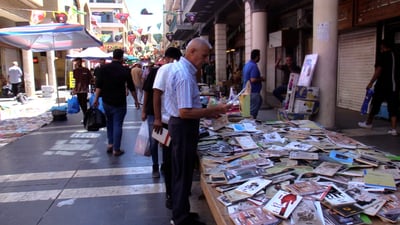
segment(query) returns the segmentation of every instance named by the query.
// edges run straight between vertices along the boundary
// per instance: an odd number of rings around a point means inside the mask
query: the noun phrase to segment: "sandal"
[[[113,151],[113,147],[112,146],[108,146],[106,152],[108,153],[112,153]]]
[[[114,150],[113,153],[114,156],[119,156],[125,153],[124,152],[123,150]]]

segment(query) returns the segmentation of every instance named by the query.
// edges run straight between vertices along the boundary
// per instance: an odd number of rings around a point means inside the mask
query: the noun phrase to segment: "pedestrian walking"
[[[12,92],[15,97],[21,92],[22,79],[23,73],[20,67],[19,66],[17,61],[13,61],[13,65],[9,68],[8,73],[8,81],[11,85],[12,86],[11,88]]]
[[[123,124],[127,109],[127,94],[126,89],[127,87],[134,99],[136,108],[139,109],[140,105],[136,94],[134,85],[129,70],[123,66],[123,57],[124,51],[121,49],[115,49],[113,52],[113,58],[111,63],[103,65],[100,70],[100,72],[96,80],[96,91],[93,106],[98,108],[99,102],[99,97],[102,96],[103,106],[105,111],[107,122],[106,129],[107,127],[107,135],[108,143],[106,152],[118,156],[124,154],[124,150],[121,149],[121,142],[123,130]]]

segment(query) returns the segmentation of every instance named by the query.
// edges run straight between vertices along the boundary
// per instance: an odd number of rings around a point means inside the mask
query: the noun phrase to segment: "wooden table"
[[[217,199],[217,198],[221,193],[215,190],[215,188],[211,185],[206,182],[206,180],[202,174],[200,182],[203,193],[206,199],[211,212],[217,224],[218,225],[234,225],[234,224],[230,218],[228,213],[226,207],[220,203]],[[370,217],[372,221],[372,224],[377,225],[385,225],[390,224],[392,223],[384,222],[376,217]],[[283,221],[279,224],[284,225],[290,225],[289,219],[288,221]],[[400,224],[399,222],[395,224]]]

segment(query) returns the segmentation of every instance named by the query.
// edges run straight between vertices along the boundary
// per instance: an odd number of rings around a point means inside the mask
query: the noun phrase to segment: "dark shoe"
[[[199,214],[195,212],[189,212],[189,218],[193,220],[195,220],[199,218]]]
[[[113,153],[113,147],[107,147],[107,148],[106,152],[110,154]]]
[[[159,166],[158,164],[154,164],[152,170],[152,177],[155,178],[160,178]]]
[[[120,156],[125,153],[124,152],[123,150],[114,150],[113,153],[114,156]]]

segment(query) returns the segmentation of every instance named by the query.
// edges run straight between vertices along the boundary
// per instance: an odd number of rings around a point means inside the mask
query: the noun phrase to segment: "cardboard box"
[[[319,89],[320,88],[316,87],[297,86],[296,87],[295,94],[295,98],[298,99],[302,99],[316,101],[319,99]]]

